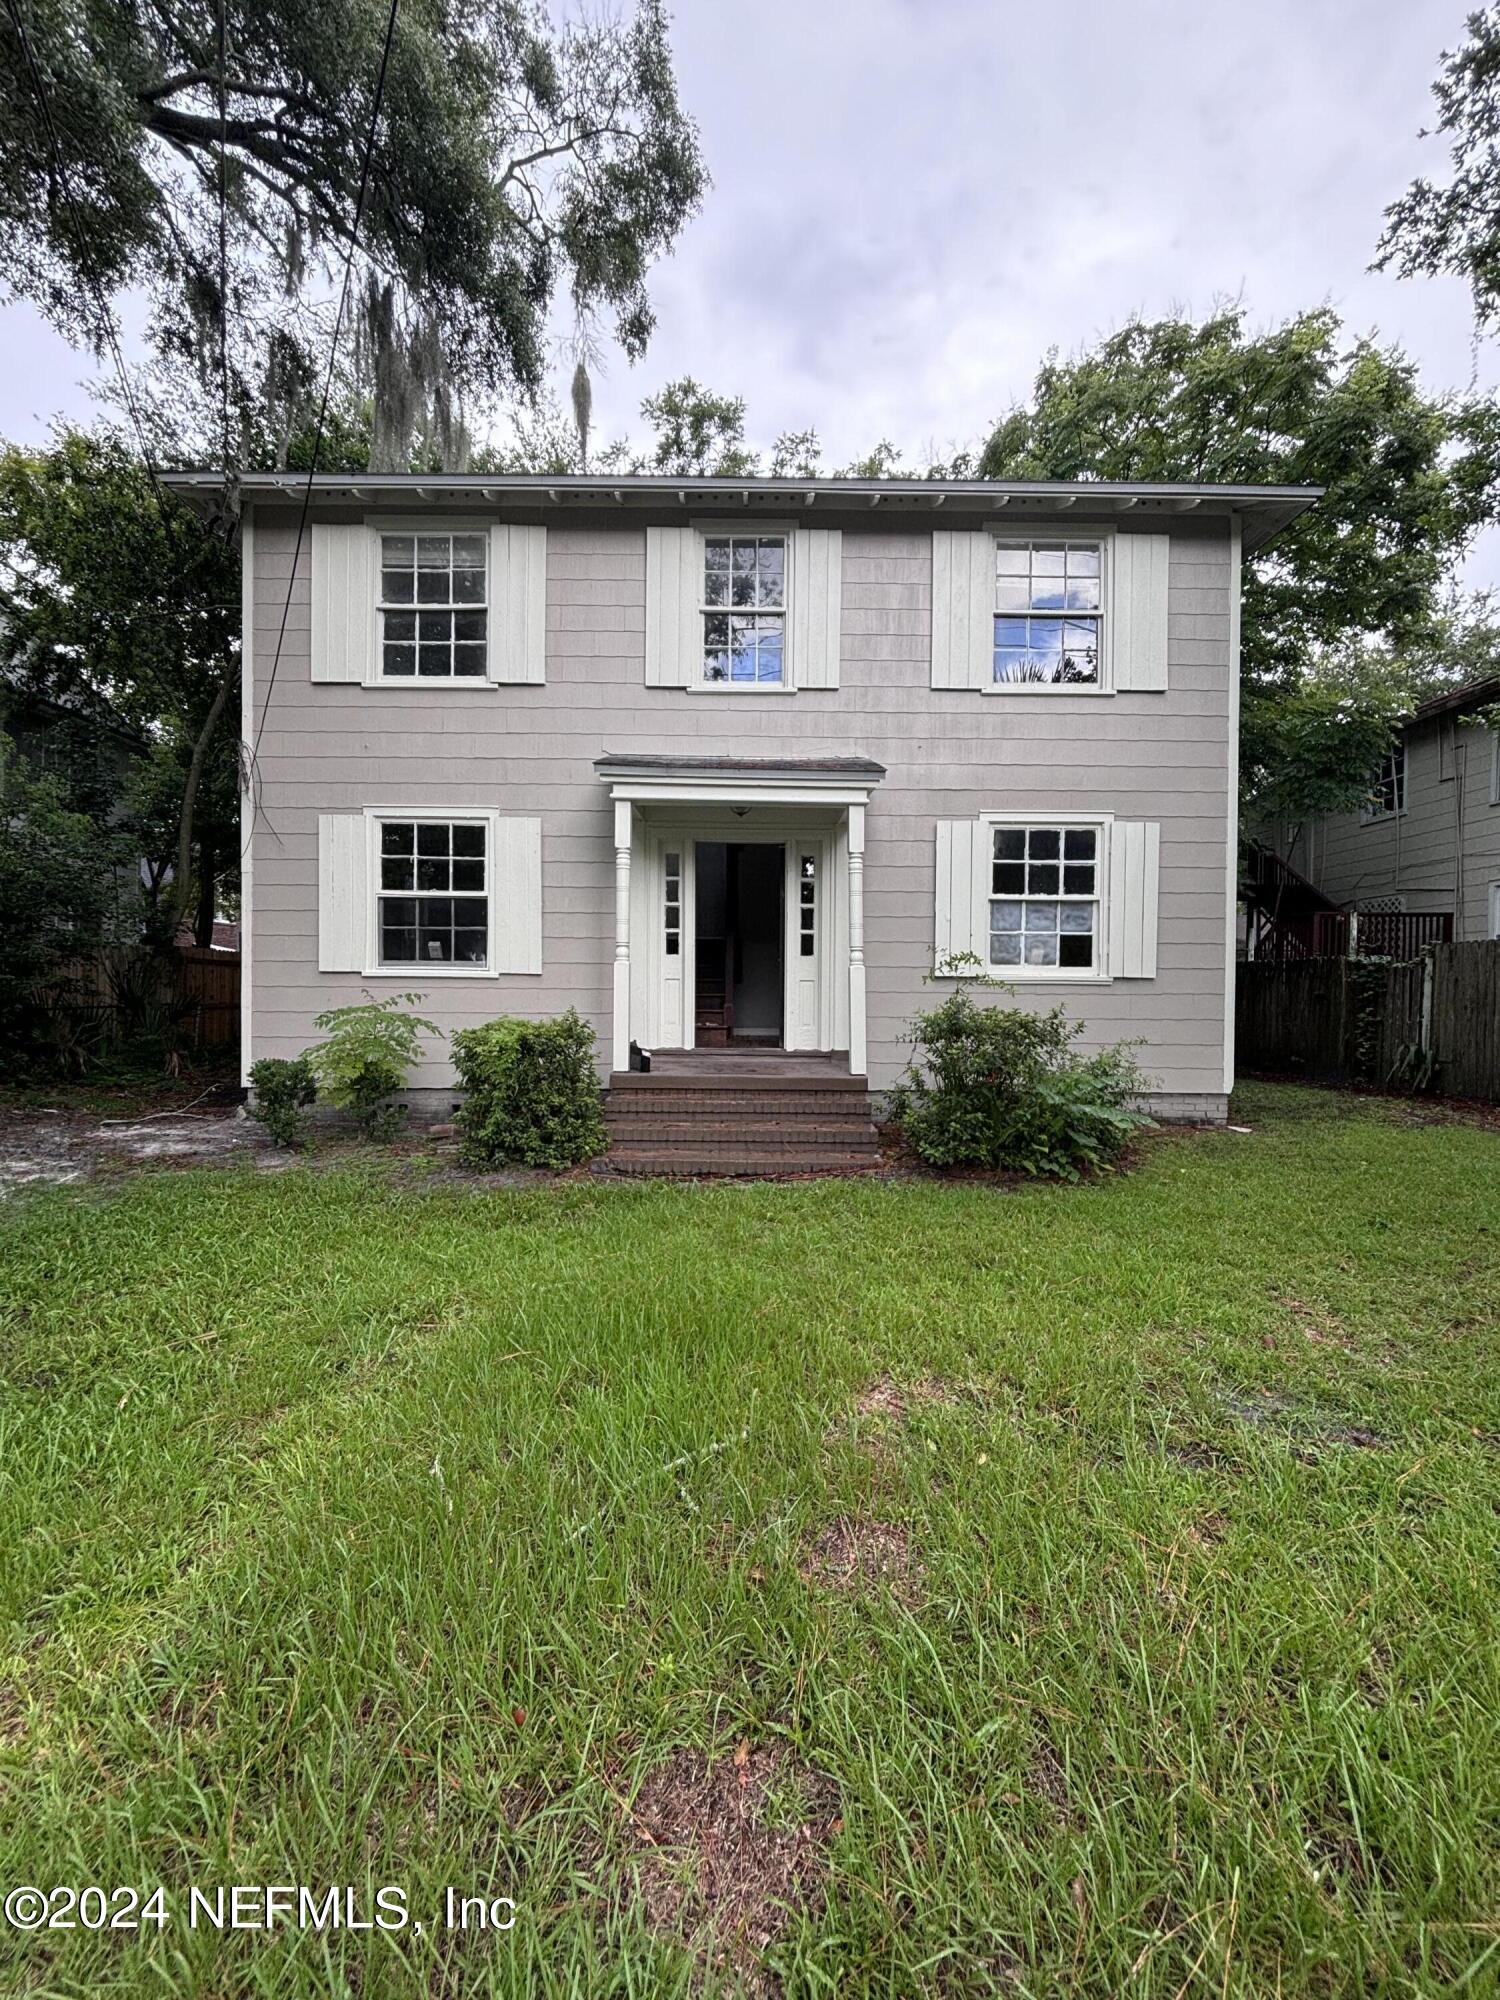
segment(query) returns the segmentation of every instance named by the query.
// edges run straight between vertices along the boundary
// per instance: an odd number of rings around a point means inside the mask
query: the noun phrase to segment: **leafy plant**
[[[1127,1044],[1118,1044],[1083,1058],[1072,1047],[1084,1027],[1069,1023],[1061,1006],[1042,1013],[976,1003],[973,987],[1006,991],[999,982],[972,970],[980,962],[967,953],[944,969],[960,983],[947,1000],[913,1020],[909,1033],[916,1050],[890,1103],[891,1114],[911,1150],[932,1166],[980,1166],[1077,1179],[1081,1169],[1100,1166],[1117,1157],[1133,1132],[1153,1122],[1134,1107],[1147,1083]]]
[[[595,1061],[595,1032],[572,1008],[559,1017],[541,1022],[505,1016],[452,1037],[454,1063],[467,1097],[459,1114],[463,1158],[480,1167],[509,1162],[558,1169],[587,1160],[605,1150],[606,1141]]]
[[[278,1146],[291,1147],[299,1141],[305,1125],[304,1110],[316,1100],[317,1085],[308,1056],[304,1054],[292,1059],[262,1058],[252,1065],[250,1072],[252,1096],[246,1108],[249,1116],[262,1124]]]
[[[326,1031],[326,1039],[307,1052],[307,1060],[327,1102],[352,1114],[364,1138],[379,1143],[394,1137],[405,1119],[405,1108],[393,1100],[406,1086],[409,1074],[420,1053],[420,1035],[426,1033],[441,1036],[443,1031],[432,1021],[403,1010],[423,997],[418,993],[401,993],[325,1011],[316,1018],[315,1026]]]

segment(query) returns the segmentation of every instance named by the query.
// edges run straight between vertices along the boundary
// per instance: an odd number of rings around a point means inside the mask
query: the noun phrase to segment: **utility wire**
[[[388,64],[401,0],[392,0],[374,93],[370,125],[365,144],[358,196],[346,256],[337,314],[331,339],[328,365],[315,429],[293,553],[272,666],[250,755],[254,760],[265,727],[284,642],[301,549],[303,545],[347,300],[358,235],[364,212]]]

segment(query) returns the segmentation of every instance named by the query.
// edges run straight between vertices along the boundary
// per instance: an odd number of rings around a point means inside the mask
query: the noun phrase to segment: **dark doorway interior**
[[[783,916],[784,850],[781,844],[698,842],[695,855],[695,1046],[704,1047],[735,1045],[780,1047],[783,1037]]]

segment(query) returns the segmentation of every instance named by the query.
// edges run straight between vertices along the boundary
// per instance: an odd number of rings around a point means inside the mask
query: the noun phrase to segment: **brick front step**
[[[631,1075],[614,1078],[605,1100],[605,1120],[611,1143],[609,1153],[596,1163],[596,1171],[683,1177],[863,1172],[882,1164],[864,1080],[841,1077],[806,1079],[725,1080]]]

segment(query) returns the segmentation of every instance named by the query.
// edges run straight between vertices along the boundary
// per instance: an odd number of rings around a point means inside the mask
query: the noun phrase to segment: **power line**
[[[366,202],[370,172],[389,59],[401,0],[392,0],[374,93],[371,119],[365,145],[358,196],[346,256],[337,314],[331,339],[328,365],[313,439],[306,484],[304,488],[296,538],[270,676],[250,753],[253,761],[264,730],[283,647],[298,564],[305,535],[323,430],[325,425],[343,319],[345,313],[357,240]]]

